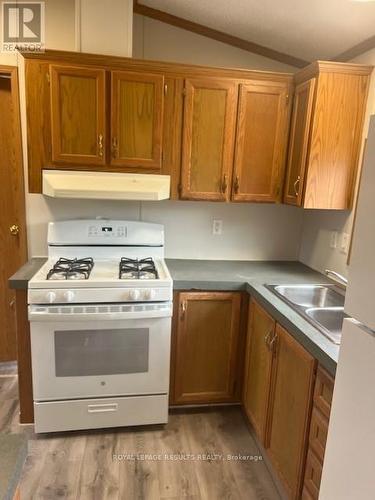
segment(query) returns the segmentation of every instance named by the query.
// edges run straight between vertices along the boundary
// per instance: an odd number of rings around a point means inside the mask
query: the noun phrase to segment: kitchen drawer
[[[334,384],[334,379],[323,369],[319,365],[317,373],[314,394],[314,403],[322,412],[328,419],[330,415]]]
[[[319,496],[319,491],[321,479],[322,471],[322,465],[319,460],[313,452],[309,449],[307,456],[305,472],[304,484],[304,488],[308,490],[312,499],[318,500]]]
[[[50,402],[34,402],[35,432],[39,433],[86,429],[103,428],[168,423],[168,395],[159,395],[128,397],[60,401]]]
[[[312,412],[310,428],[309,446],[315,453],[321,462],[323,464],[326,443],[329,423],[327,418],[315,407],[314,407]]]

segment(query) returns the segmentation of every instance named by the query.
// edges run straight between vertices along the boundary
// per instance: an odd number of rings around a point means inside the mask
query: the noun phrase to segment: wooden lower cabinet
[[[287,494],[290,499],[299,499],[301,494],[307,447],[316,364],[316,360],[252,298],[250,304],[243,398],[243,405],[246,413],[254,428],[259,440],[262,444]]]
[[[275,356],[271,387],[271,398],[268,430],[266,440],[266,448],[270,458],[284,485],[286,490],[291,498],[299,498],[302,482],[310,413],[316,361],[290,334],[278,324],[276,328]]]
[[[241,303],[241,293],[235,292],[182,292],[175,295],[175,311],[172,346],[171,400],[171,404],[203,404],[208,403],[231,402],[236,401],[238,393],[237,389],[238,375]]]
[[[248,326],[248,331],[245,368],[245,377],[243,397],[243,403],[245,411],[255,430],[260,441],[264,444],[269,400],[270,387],[272,363],[272,353],[270,347],[270,341],[275,333],[276,322],[268,313],[253,300],[250,301],[250,312]]]

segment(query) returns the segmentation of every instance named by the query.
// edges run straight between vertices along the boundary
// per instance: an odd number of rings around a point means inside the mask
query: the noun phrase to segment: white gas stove
[[[159,423],[168,422],[168,408],[170,338],[172,307],[172,281],[164,260],[164,230],[162,225],[137,222],[102,220],[76,220],[50,223],[48,230],[48,260],[29,282],[28,296],[31,339],[35,421],[36,432],[42,432]]]

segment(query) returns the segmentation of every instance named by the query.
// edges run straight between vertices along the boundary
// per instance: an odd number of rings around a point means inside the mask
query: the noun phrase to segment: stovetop
[[[56,259],[49,259],[33,277],[29,283],[29,288],[53,289],[58,288],[89,288],[118,287],[145,287],[162,286],[171,282],[171,278],[163,259],[143,258],[133,258],[125,257],[109,259],[85,257],[81,258],[71,258],[61,257]]]

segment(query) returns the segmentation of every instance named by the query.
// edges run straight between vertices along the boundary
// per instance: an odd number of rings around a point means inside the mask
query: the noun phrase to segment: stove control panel
[[[88,226],[87,234],[89,238],[127,238],[127,226],[119,224],[117,225],[112,224],[108,224],[104,221],[97,224],[92,224]]]
[[[49,290],[29,289],[28,296],[29,304],[39,304],[96,303],[116,303],[137,302],[168,301],[172,300],[172,286],[153,288],[144,287],[134,288],[103,288],[99,289],[77,288],[73,290],[67,289],[55,289]]]

